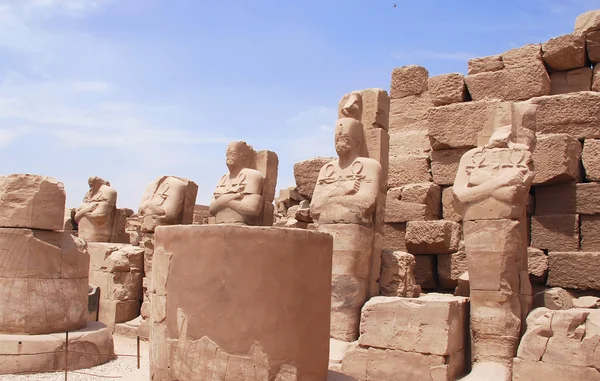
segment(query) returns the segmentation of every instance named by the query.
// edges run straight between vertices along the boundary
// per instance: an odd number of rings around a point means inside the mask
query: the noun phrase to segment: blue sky
[[[339,98],[351,90],[372,87],[388,88],[392,68],[415,63],[427,67],[431,75],[466,71],[468,58],[493,54],[571,32],[577,15],[600,6],[600,0],[419,1],[397,0],[59,0],[0,0],[0,173],[33,173],[55,177],[66,184],[68,207],[78,206],[87,189],[87,178],[93,174],[108,179],[119,193],[118,206],[136,209],[147,184],[160,175],[178,175],[197,181],[199,188],[197,203],[208,204],[215,184],[226,170],[224,158],[227,141],[243,139],[258,149],[269,149],[278,153],[280,160],[278,188],[293,186],[293,163],[313,157],[333,155],[333,128]]]

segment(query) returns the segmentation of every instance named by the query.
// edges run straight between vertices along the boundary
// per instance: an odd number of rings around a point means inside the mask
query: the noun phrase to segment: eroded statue
[[[115,216],[117,197],[117,192],[111,187],[109,182],[99,177],[92,176],[88,180],[89,190],[84,197],[83,204],[76,209],[74,219],[78,225],[78,236],[83,239],[89,242],[110,242]]]
[[[189,185],[193,183],[182,178],[171,176],[162,176],[149,185],[145,193],[139,206],[139,213],[143,218],[142,227],[142,231],[147,232],[153,232],[157,226],[166,225],[173,225],[185,223],[184,218],[184,214],[190,214],[186,209],[186,199]],[[195,203],[195,191],[193,197]]]
[[[485,146],[473,149],[464,154],[460,162],[453,189],[455,205],[463,216],[464,239],[470,284],[470,317],[473,370],[464,380],[509,381],[511,377],[511,363],[516,354],[524,321],[531,306],[531,289],[527,267],[527,230],[526,207],[529,191],[535,174],[531,155],[535,148],[535,106],[525,103],[513,105],[512,116],[512,125],[496,129]],[[530,123],[527,128],[522,125]]]
[[[215,217],[216,223],[258,225],[263,206],[263,199],[262,194],[264,178],[259,171],[249,168],[249,164],[253,151],[251,147],[243,141],[229,143],[226,153],[226,162],[229,172],[222,176],[215,190],[209,209],[210,214]]]

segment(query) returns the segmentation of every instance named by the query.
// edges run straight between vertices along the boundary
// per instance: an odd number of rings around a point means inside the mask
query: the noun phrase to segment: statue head
[[[362,94],[358,91],[353,91],[348,97],[348,99],[342,107],[341,112],[345,117],[349,118],[353,118],[361,121],[362,113]]]
[[[490,137],[489,141],[486,145],[486,148],[508,148],[508,143],[511,137],[511,126],[505,126],[498,128],[494,131]]]
[[[355,153],[360,155],[364,141],[364,133],[362,123],[354,118],[342,118],[337,120],[335,130],[335,148],[338,155],[345,155],[351,153]]]
[[[229,144],[226,151],[226,165],[230,168],[243,168],[248,166],[250,158],[252,153],[252,149],[246,142],[242,141],[236,141]]]
[[[105,185],[110,186],[110,183],[107,181],[99,177],[95,176],[91,176],[88,180],[88,184],[90,188],[94,187],[98,187],[102,185]]]

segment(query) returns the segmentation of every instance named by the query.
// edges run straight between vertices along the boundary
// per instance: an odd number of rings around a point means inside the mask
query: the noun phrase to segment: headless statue
[[[249,164],[252,154],[252,148],[243,141],[230,143],[227,148],[226,155],[226,162],[229,172],[221,177],[214,193],[209,209],[210,214],[215,217],[216,223],[221,224],[235,224],[258,225],[263,206],[262,192],[264,177],[259,171],[249,168]]]
[[[351,223],[370,226],[373,222],[373,218],[381,174],[381,164],[376,160],[362,156],[364,147],[364,136],[362,124],[356,119],[347,117],[339,119],[336,123],[335,134],[335,147],[339,158],[321,167],[310,207],[312,218],[320,224],[343,223]]]
[[[453,188],[456,208],[463,214],[465,247],[470,283],[470,317],[472,348],[473,370],[464,380],[473,381],[511,381],[511,361],[516,355],[523,323],[531,305],[531,286],[529,282],[527,267],[527,248],[526,203],[535,172],[531,158],[535,145],[535,132],[527,129],[514,130],[508,126],[496,130],[485,146],[473,149],[464,154],[461,159]]]
[[[78,226],[78,236],[83,239],[90,242],[110,242],[115,216],[117,193],[114,189],[110,187],[110,183],[99,177],[90,177],[88,180],[89,190],[84,197],[83,204],[76,210],[74,219]]]
[[[139,213],[143,218],[142,231],[147,232],[153,232],[157,226],[180,224],[182,216],[185,198],[187,183],[181,179],[173,176],[163,176],[151,184],[147,188],[139,207]]]

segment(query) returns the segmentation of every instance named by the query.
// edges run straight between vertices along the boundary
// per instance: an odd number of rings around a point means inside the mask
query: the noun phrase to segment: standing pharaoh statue
[[[243,141],[229,143],[226,153],[226,162],[229,172],[221,177],[209,206],[209,212],[215,219],[217,224],[235,224],[258,225],[263,206],[263,196],[262,196],[264,177],[258,170],[251,169],[249,164],[253,151],[251,147]]]
[[[348,342],[357,340],[359,332],[360,312],[369,295],[369,285],[375,232],[374,225],[374,218],[382,171],[380,163],[376,160],[366,157],[366,147],[363,126],[357,117],[362,112],[360,94],[353,93],[341,111],[344,117],[337,120],[335,128],[335,148],[339,158],[324,165],[320,171],[310,207],[310,212],[318,229],[334,236],[330,337]]]
[[[90,177],[88,180],[89,190],[84,197],[83,204],[76,210],[74,219],[78,226],[78,236],[83,239],[89,242],[110,242],[115,216],[117,196],[117,192],[111,187],[109,182],[99,177]]]
[[[526,103],[512,105],[512,125],[496,129],[486,145],[468,151],[461,159],[453,188],[456,206],[463,216],[464,241],[470,282],[470,317],[473,371],[463,380],[507,381],[511,380],[511,363],[516,354],[523,324],[531,306],[531,289],[527,267],[527,230],[526,207],[529,192],[535,173],[531,156],[535,148],[535,105]]]

